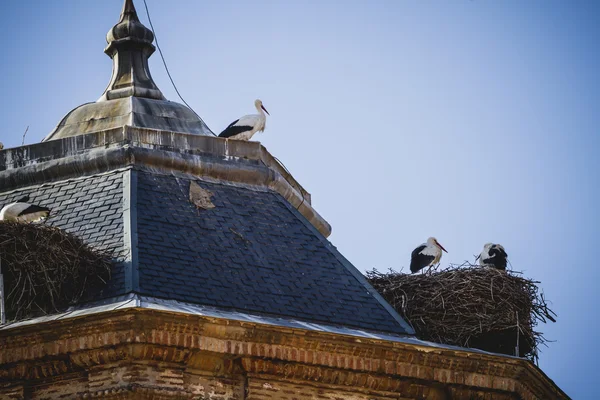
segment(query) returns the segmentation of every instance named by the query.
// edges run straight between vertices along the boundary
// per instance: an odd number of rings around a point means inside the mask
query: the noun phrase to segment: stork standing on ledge
[[[259,113],[259,114],[246,115],[233,122],[224,130],[218,135],[220,137],[238,140],[250,140],[255,133],[259,131],[264,132],[266,121],[266,114],[270,115],[263,105],[261,100],[257,99],[254,104]]]
[[[424,268],[439,263],[442,256],[442,251],[447,252],[441,244],[433,237],[429,237],[427,242],[414,249],[411,255],[411,260],[410,269],[413,274]]]
[[[501,270],[506,270],[507,264],[507,254],[503,246],[499,244],[488,243],[484,245],[483,250],[479,256],[480,262],[482,266],[486,266],[495,268]]]
[[[0,221],[34,222],[37,222],[45,219],[49,216],[50,210],[49,208],[31,204],[28,203],[29,199],[29,195],[18,200],[3,207],[0,211]]]

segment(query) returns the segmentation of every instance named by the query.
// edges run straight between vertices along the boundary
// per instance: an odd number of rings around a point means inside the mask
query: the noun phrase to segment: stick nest
[[[5,303],[7,320],[15,320],[60,311],[79,301],[87,289],[98,290],[103,288],[110,277],[110,273],[113,256],[111,252],[92,249],[77,237],[54,227],[34,224],[0,221],[0,250],[1,272],[4,278]]]
[[[539,322],[554,321],[556,314],[549,309],[543,294],[539,291],[538,282],[527,279],[515,272],[505,271],[465,264],[460,266],[453,266],[443,269],[433,269],[423,274],[405,274],[392,271],[383,274],[375,270],[367,272],[367,278],[374,287],[412,326],[420,339],[457,346],[477,348],[488,351],[524,357],[537,361],[539,346],[548,342],[541,333],[535,330]]]

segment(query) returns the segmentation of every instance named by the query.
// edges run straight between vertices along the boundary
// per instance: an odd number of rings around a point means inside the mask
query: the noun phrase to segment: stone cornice
[[[362,338],[221,319],[140,309],[126,309],[90,316],[62,320],[0,331],[0,381],[10,380],[35,379],[80,371],[115,362],[146,360],[227,375],[239,373],[276,375],[282,379],[303,380],[328,384],[350,385],[361,382],[379,390],[403,393],[414,385],[420,388],[443,385],[460,390],[490,391],[495,393],[516,394],[523,399],[564,399],[569,398],[530,361],[508,357]]]
[[[184,173],[221,182],[249,185],[276,191],[295,208],[325,237],[330,235],[331,227],[311,205],[311,196],[275,159],[259,142],[228,140],[220,138],[138,128],[126,126],[121,128],[59,139],[0,151],[0,188],[11,189],[27,185],[38,184],[108,171],[129,166],[152,169],[169,173]]]

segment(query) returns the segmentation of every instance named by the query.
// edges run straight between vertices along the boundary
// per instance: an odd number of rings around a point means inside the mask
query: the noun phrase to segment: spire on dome
[[[112,76],[107,88],[96,102],[83,104],[70,111],[44,140],[45,141],[80,135],[127,126],[206,136],[214,135],[201,118],[188,107],[173,101],[167,101],[153,80],[149,70],[148,59],[155,51],[153,44],[154,33],[140,22],[132,0],[124,0],[121,14],[118,23],[106,34],[107,46],[104,51],[113,61]]]
[[[125,0],[124,6],[123,7],[122,16],[125,14],[134,14],[135,18],[137,18],[136,10],[135,8],[132,0]]]
[[[154,53],[155,48],[152,44],[154,37],[152,31],[143,25],[138,18],[136,10],[132,0],[125,0],[119,22],[108,32],[105,53],[113,59],[113,71],[111,81],[99,101],[108,100],[132,96],[164,100],[165,98],[160,90],[154,82],[151,76],[148,65],[148,58]]]

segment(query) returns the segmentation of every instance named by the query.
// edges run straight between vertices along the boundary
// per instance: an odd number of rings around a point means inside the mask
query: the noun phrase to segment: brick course
[[[310,400],[465,399],[500,400],[568,399],[537,367],[528,361],[509,357],[458,350],[429,348],[406,343],[354,337],[322,332],[311,332],[274,326],[141,309],[125,309],[89,316],[0,330],[0,399],[100,398],[105,399],[245,399]]]

